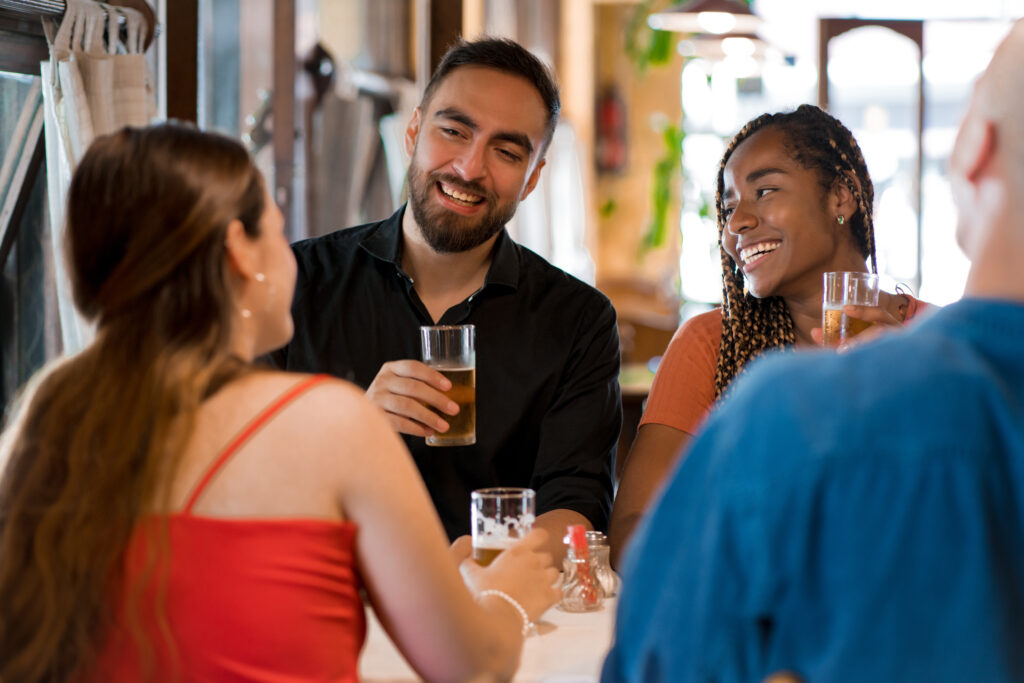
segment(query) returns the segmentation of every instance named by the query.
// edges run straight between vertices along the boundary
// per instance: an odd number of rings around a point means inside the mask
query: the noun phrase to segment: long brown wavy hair
[[[46,369],[27,392],[0,445],[0,464],[7,462],[0,485],[0,681],[63,681],[90,667],[109,629],[115,598],[123,580],[122,558],[138,519],[169,504],[170,485],[202,400],[245,367],[228,353],[234,299],[225,266],[226,227],[239,218],[249,236],[257,236],[265,202],[263,182],[245,149],[234,141],[175,123],[144,129],[129,129],[95,140],[77,168],[69,189],[65,240],[76,305],[97,327],[96,339],[85,350]]]
[[[768,349],[792,347],[796,340],[794,323],[782,297],[757,298],[745,292],[742,274],[735,262],[722,246],[722,236],[726,223],[724,215],[724,171],[733,151],[750,136],[769,127],[781,130],[792,158],[806,168],[816,171],[821,185],[827,192],[838,182],[844,183],[858,203],[858,210],[848,219],[847,224],[863,257],[870,260],[871,272],[877,272],[873,219],[873,185],[861,151],[851,132],[837,119],[813,105],[802,105],[794,111],[762,115],[748,122],[730,142],[721,160],[717,176],[716,195],[720,251],[723,274],[722,332],[715,381],[716,399],[720,396],[748,362]]]

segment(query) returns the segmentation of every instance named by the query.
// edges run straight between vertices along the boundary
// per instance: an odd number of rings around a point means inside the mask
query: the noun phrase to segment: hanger
[[[156,15],[146,0],[103,0],[105,4],[133,9],[141,13],[146,23],[146,32],[143,51],[149,48],[156,34]]]

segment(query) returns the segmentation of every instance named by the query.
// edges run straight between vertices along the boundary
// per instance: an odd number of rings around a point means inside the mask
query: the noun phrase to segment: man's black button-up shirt
[[[470,491],[488,486],[526,486],[537,490],[537,514],[560,508],[580,512],[599,529],[606,529],[612,496],[612,473],[621,417],[621,398],[618,384],[619,346],[614,309],[605,296],[512,241],[503,230],[495,243],[493,260],[481,290],[449,309],[436,324],[474,324],[476,328],[476,445],[454,447],[428,447],[423,438],[403,435],[450,538],[469,533]],[[296,334],[291,343],[270,357],[282,369],[309,372],[326,372],[368,389],[384,362],[420,358],[419,326],[435,324],[415,291],[411,278],[400,269],[403,208],[386,220],[339,231],[292,245],[299,265],[293,312]]]

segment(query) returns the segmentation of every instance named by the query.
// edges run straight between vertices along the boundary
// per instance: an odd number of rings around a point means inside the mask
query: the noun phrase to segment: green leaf
[[[669,209],[675,189],[682,183],[682,144],[686,134],[681,125],[667,125],[662,132],[664,147],[664,153],[654,165],[651,198],[651,216],[641,243],[638,256],[642,256],[647,251],[665,244],[669,228]]]

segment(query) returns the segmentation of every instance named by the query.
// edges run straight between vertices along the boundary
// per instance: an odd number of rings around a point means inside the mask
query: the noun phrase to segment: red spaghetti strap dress
[[[180,513],[146,518],[139,523],[125,556],[125,573],[112,625],[88,681],[249,681],[301,683],[308,681],[357,681],[357,657],[365,639],[366,623],[359,588],[354,546],[356,526],[349,522],[296,519],[236,519],[193,516],[192,508],[213,476],[244,443],[287,404],[327,377],[315,376],[298,383],[261,412],[215,460]],[[154,566],[152,551],[166,542],[167,552],[159,565]],[[141,647],[134,633],[145,636]]]

